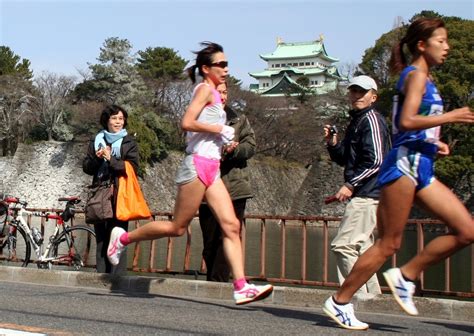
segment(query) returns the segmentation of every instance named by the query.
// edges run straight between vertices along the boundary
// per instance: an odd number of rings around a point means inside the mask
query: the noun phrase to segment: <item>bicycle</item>
[[[59,265],[78,270],[84,267],[95,266],[95,259],[96,243],[94,230],[86,225],[77,225],[71,226],[66,223],[75,216],[75,205],[82,201],[77,197],[65,197],[57,199],[62,202],[67,202],[64,211],[59,214],[44,212],[34,212],[26,210],[27,202],[22,201],[15,197],[5,197],[1,203],[8,205],[8,210],[3,223],[2,233],[8,229],[0,243],[0,260],[8,265],[26,267],[31,261],[31,252],[32,248],[37,258],[36,263],[39,269],[52,269],[53,265]],[[45,246],[43,245],[44,235],[38,228],[29,226],[23,215],[42,217],[47,221],[51,219],[56,221],[54,231],[49,237],[49,243]]]

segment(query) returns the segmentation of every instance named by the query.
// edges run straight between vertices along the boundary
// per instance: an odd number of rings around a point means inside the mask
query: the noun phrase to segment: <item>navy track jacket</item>
[[[377,176],[384,157],[390,149],[390,134],[383,116],[371,106],[362,110],[352,110],[349,112],[351,119],[346,131],[344,139],[340,141],[334,146],[328,145],[327,147],[331,160],[344,167],[344,177],[345,183],[353,187],[353,193],[352,197],[363,197],[378,198],[380,194],[380,190],[377,186]]]

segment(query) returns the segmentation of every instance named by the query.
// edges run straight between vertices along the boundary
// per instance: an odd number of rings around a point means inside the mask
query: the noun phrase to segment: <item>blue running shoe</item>
[[[369,328],[369,325],[361,321],[356,318],[354,312],[353,305],[350,303],[344,305],[340,305],[336,304],[331,295],[331,297],[327,299],[323,307],[323,311],[330,317],[338,324],[343,328],[353,330],[365,330]]]
[[[410,281],[406,281],[403,277],[399,268],[392,268],[383,273],[385,279],[387,283],[391,290],[394,297],[397,302],[406,313],[410,315],[418,315],[418,311],[413,302],[413,296],[416,287],[414,283]]]

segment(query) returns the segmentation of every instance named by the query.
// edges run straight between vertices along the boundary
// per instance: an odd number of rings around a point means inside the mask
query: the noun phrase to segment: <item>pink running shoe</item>
[[[113,266],[118,265],[118,264],[120,260],[120,256],[122,253],[126,248],[120,241],[120,236],[127,231],[119,227],[114,227],[112,230],[110,239],[107,251],[107,255],[108,259]]]
[[[238,290],[234,290],[234,298],[237,305],[245,304],[256,301],[265,299],[267,297],[271,294],[273,290],[273,286],[269,284],[262,286],[258,286],[251,284],[246,283],[242,289]]]

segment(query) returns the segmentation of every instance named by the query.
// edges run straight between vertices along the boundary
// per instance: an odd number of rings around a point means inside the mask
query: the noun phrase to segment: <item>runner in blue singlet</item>
[[[325,302],[323,308],[325,313],[343,328],[350,329],[368,329],[368,324],[358,320],[355,315],[350,301],[357,290],[400,248],[402,237],[413,203],[417,203],[441,219],[450,229],[449,234],[437,237],[429,242],[419,254],[399,268],[388,269],[383,275],[397,302],[405,312],[411,315],[417,315],[418,311],[413,301],[415,286],[414,282],[426,268],[446,258],[474,241],[474,224],[471,214],[451,190],[433,177],[433,162],[435,155],[449,155],[449,146],[439,140],[439,130],[441,125],[448,123],[474,123],[474,115],[468,107],[459,108],[443,114],[442,101],[430,75],[430,68],[443,64],[448,53],[447,31],[443,21],[438,18],[419,18],[410,25],[405,36],[393,49],[391,63],[392,73],[400,73],[400,79],[397,85],[398,94],[394,105],[393,128],[394,141],[392,150],[385,159],[380,170],[378,181],[382,185],[377,217],[380,238],[358,260],[339,290]],[[412,63],[408,67],[403,50],[405,44],[412,56]]]

